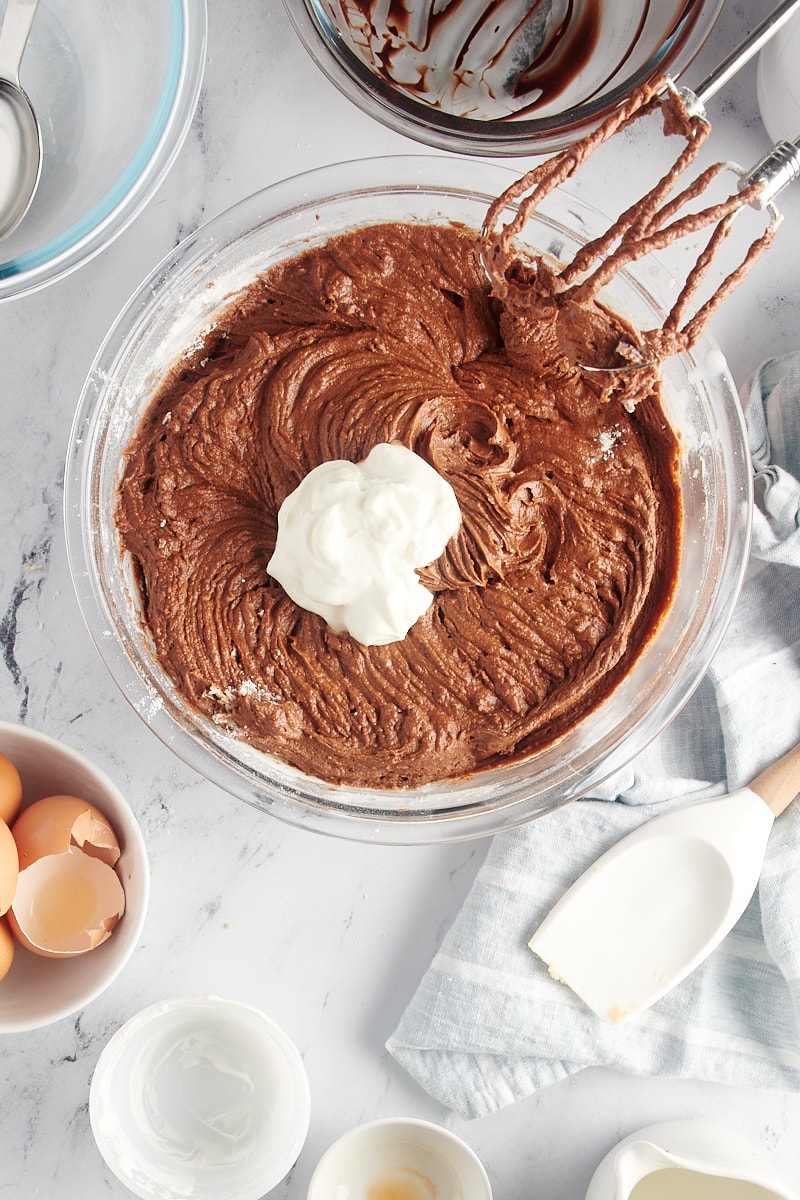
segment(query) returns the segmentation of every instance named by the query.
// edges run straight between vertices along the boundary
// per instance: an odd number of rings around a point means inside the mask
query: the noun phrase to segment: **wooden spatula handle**
[[[751,783],[749,788],[762,799],[776,816],[780,815],[800,792],[800,743],[762,772]]]

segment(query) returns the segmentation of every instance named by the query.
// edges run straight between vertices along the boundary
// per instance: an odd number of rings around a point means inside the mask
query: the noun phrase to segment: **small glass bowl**
[[[207,24],[205,0],[107,0],[87,6],[67,0],[41,0],[21,63],[20,80],[36,112],[43,140],[41,179],[29,211],[15,231],[0,243],[0,301],[33,292],[67,275],[101,251],[129,226],[156,190],[175,159],[191,123],[203,76]]]
[[[573,143],[613,112],[635,88],[667,72],[676,79],[703,46],[722,8],[722,0],[701,0],[653,6],[646,1],[603,6],[587,1],[569,6],[568,32],[551,56],[542,55],[546,91],[533,109],[521,109],[514,115],[498,115],[516,102],[507,103],[509,80],[516,77],[531,51],[522,43],[505,56],[501,69],[495,61],[486,79],[463,100],[464,79],[482,77],[484,61],[496,52],[493,32],[486,27],[496,7],[498,29],[505,20],[503,6],[485,4],[476,19],[475,8],[439,6],[430,24],[403,44],[411,58],[394,68],[387,64],[394,58],[385,41],[398,41],[398,33],[383,35],[404,10],[351,0],[283,0],[287,13],[303,45],[329,80],[363,111],[397,132],[439,149],[483,156],[512,156],[552,152]],[[411,23],[428,10],[419,4],[407,21]],[[373,8],[382,14],[373,25]],[[464,11],[470,19],[460,28]],[[475,50],[486,42],[490,50]],[[448,22],[456,27],[451,37]]]
[[[721,352],[704,338],[691,353],[665,362],[665,409],[681,445],[679,475],[684,513],[684,540],[675,598],[668,614],[635,664],[608,699],[555,744],[531,757],[459,779],[408,790],[371,790],[330,784],[254,750],[188,707],[155,659],[136,595],[122,557],[113,514],[122,458],[158,383],[237,293],[267,267],[347,229],[386,221],[458,222],[480,230],[489,202],[517,177],[508,167],[456,158],[419,156],[341,163],[286,180],[248,198],[206,225],[175,249],[137,291],[112,327],[87,378],[73,424],[66,469],[65,514],[69,560],[79,603],[96,645],[127,699],[155,733],[198,771],[256,807],[298,825],[353,839],[412,844],[486,835],[520,823],[585,794],[633,758],[673,718],[701,680],[729,621],[746,565],[752,508],[752,489],[746,435],[736,394]],[[599,212],[559,190],[528,224],[524,236],[533,248],[568,261],[583,242],[608,227]],[[675,292],[669,274],[649,258],[637,271],[618,275],[603,298],[641,329],[661,322]]]

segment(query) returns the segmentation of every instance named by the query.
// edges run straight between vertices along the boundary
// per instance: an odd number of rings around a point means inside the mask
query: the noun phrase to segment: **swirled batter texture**
[[[536,752],[571,728],[607,697],[650,639],[672,596],[679,554],[681,516],[676,477],[676,442],[660,407],[657,390],[631,413],[573,364],[611,353],[625,324],[598,304],[538,310],[532,320],[504,313],[488,292],[476,234],[461,227],[397,224],[353,230],[268,271],[234,302],[196,356],[179,364],[154,398],[127,452],[116,515],[123,545],[135,565],[145,618],[161,663],[188,703],[254,745],[318,777],[357,786],[404,788],[468,774]],[[436,598],[405,639],[384,647],[365,647],[294,604],[265,570],[275,546],[278,507],[311,469],[329,459],[361,460],[380,442],[402,442],[431,463],[454,487],[462,512],[462,529],[439,560],[420,574]]]

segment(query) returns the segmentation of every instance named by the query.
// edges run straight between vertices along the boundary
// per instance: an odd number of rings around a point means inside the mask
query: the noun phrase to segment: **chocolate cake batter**
[[[389,224],[346,233],[267,272],[236,301],[193,359],[182,362],[160,388],[127,452],[116,516],[124,548],[135,565],[146,621],[161,663],[189,704],[252,744],[318,777],[357,786],[399,789],[457,777],[531,754],[556,740],[608,696],[651,638],[672,596],[679,555],[681,524],[674,437],[660,407],[655,369],[633,413],[602,378],[579,371],[576,362],[609,360],[620,340],[635,335],[596,301],[538,310],[535,322],[491,298],[477,235],[461,227]],[[403,641],[367,648],[292,602],[265,568],[274,550],[278,508],[311,469],[330,458],[360,461],[380,442],[401,442],[421,455],[453,486],[462,510],[462,527],[439,561],[420,574],[436,598]],[[514,282],[524,288],[528,267],[519,263]]]

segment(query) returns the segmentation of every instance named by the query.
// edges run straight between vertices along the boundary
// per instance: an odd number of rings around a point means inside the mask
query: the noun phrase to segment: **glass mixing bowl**
[[[516,175],[500,165],[425,156],[341,163],[284,181],[243,201],[202,228],[175,249],[137,291],[112,327],[87,378],[73,425],[66,469],[65,512],[69,559],[80,606],[99,651],[129,702],[160,739],[200,772],[245,801],[294,824],[350,838],[395,843],[420,843],[488,834],[520,823],[587,793],[641,750],[676,714],[701,679],[724,632],[738,593],[748,551],[752,498],[747,442],[737,398],[721,353],[708,341],[665,364],[665,408],[680,441],[680,476],[685,530],[675,600],[652,640],[610,697],[557,743],[524,761],[503,765],[463,779],[407,790],[368,790],[325,783],[254,750],[187,706],[153,657],[134,586],[122,558],[113,512],[123,456],[158,383],[236,293],[266,268],[345,229],[386,221],[458,222],[479,230],[489,203]],[[595,210],[558,191],[528,225],[525,236],[531,246],[565,260],[607,224]],[[664,302],[675,290],[668,274],[649,259],[637,272],[617,277],[605,296],[617,311],[644,328],[664,319]]]
[[[100,0],[89,5],[67,0],[41,0],[21,63],[20,80],[35,109],[42,132],[42,168],[39,186],[29,211],[15,231],[0,243],[0,300],[31,293],[71,272],[103,249],[126,228],[155,192],[175,159],[190,125],[199,93],[205,60],[206,0]]]
[[[561,149],[592,129],[640,85],[667,72],[676,79],[704,45],[722,7],[722,0],[633,0],[604,5],[597,0],[523,0],[518,5],[489,0],[485,4],[388,5],[372,0],[284,0],[287,13],[302,43],[329,80],[362,110],[397,132],[441,149],[484,156],[513,156]]]

